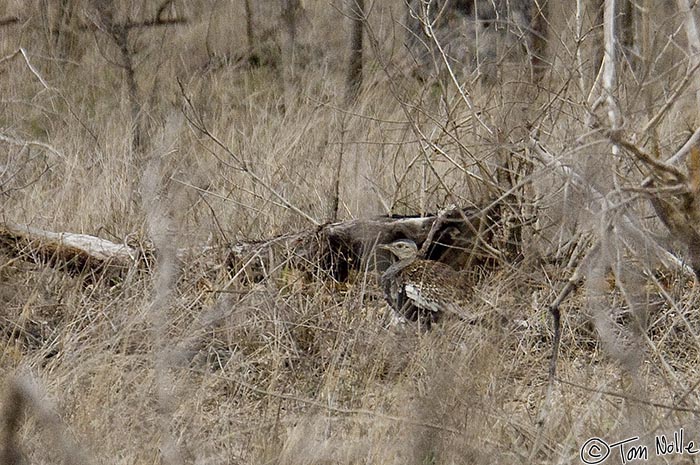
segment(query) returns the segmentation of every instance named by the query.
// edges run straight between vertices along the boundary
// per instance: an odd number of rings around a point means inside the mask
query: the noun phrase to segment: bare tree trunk
[[[283,64],[282,71],[282,76],[284,88],[285,102],[285,107],[289,108],[292,102],[296,101],[296,91],[295,93],[297,79],[296,64],[297,30],[299,14],[303,9],[300,0],[282,0],[281,20],[284,28],[283,34],[285,34],[282,46],[282,60]]]
[[[620,127],[620,114],[614,94],[617,84],[617,54],[616,52],[618,40],[615,24],[616,0],[605,0],[604,23],[604,51],[603,74],[603,94],[607,107],[610,128],[614,132]],[[612,151],[617,152],[618,148],[615,144]]]
[[[341,142],[339,146],[339,152],[334,175],[335,176],[333,190],[333,195],[331,207],[331,221],[335,222],[338,221],[340,204],[340,190],[342,170],[345,152],[345,141],[347,130],[347,126],[346,115],[342,113],[341,118],[341,131],[340,129]]]
[[[595,21],[594,25],[596,28],[604,24],[604,0],[593,0],[591,7],[595,8]],[[597,75],[601,67],[603,62],[604,56],[604,51],[596,45],[595,49],[594,64],[595,62],[594,70]]]
[[[631,0],[620,0],[618,20],[619,36],[619,42],[623,49],[625,54],[635,46],[635,31],[634,10],[634,6]]]
[[[681,13],[685,14],[685,27],[688,44],[688,54],[690,58],[690,63],[691,67],[695,67],[700,61],[700,37],[693,12],[697,2],[693,2],[692,8],[689,0],[678,0],[678,7]],[[696,72],[695,77],[695,89],[698,89],[695,94],[696,100],[696,110],[700,110],[700,76]]]
[[[59,57],[64,58],[69,55],[73,40],[73,32],[71,27],[75,11],[75,1],[67,0],[60,0],[58,8],[59,10],[54,25],[52,33],[53,43]]]
[[[48,0],[39,0],[39,11],[41,19],[41,23],[43,31],[45,35],[46,42],[50,48],[53,44],[53,24],[51,20],[51,9]]]
[[[134,29],[138,29],[186,23],[185,18],[166,18],[162,16],[166,8],[170,5],[171,1],[167,0],[162,3],[155,17],[143,20],[136,20],[128,19],[120,21],[114,21],[114,0],[91,0],[97,14],[95,25],[116,44],[120,52],[120,60],[119,65],[124,71],[132,123],[132,147],[135,152],[143,153],[145,140],[145,126],[143,114],[143,108],[140,102],[133,57],[134,52],[129,46],[129,34]],[[68,0],[62,0],[65,4]]]
[[[532,49],[530,53],[531,64],[533,72],[533,79],[539,81],[544,74],[547,68],[547,62],[545,59],[546,49],[548,40],[549,0],[534,0],[534,10],[532,18],[531,30],[532,42]]]
[[[287,32],[291,40],[292,44],[296,44],[297,26],[297,21],[298,13],[302,8],[300,0],[283,0],[282,15]]]
[[[143,142],[144,144],[141,106],[139,102],[138,92],[132,55],[128,45],[128,30],[125,28],[115,28],[114,38],[118,45],[122,56],[122,65],[125,75],[129,103],[132,121],[132,147],[135,152],[140,152],[143,148]]]
[[[248,50],[247,55],[249,63],[253,64],[254,60],[254,51],[255,41],[253,25],[253,15],[251,7],[250,0],[245,0],[244,5],[245,10],[246,28],[246,34],[247,38]]]
[[[114,42],[117,46],[120,52],[120,62],[119,64],[124,71],[131,116],[132,131],[132,149],[136,152],[141,152],[143,141],[141,118],[141,107],[138,96],[138,87],[136,82],[134,66],[131,51],[128,44],[130,27],[128,23],[122,24],[114,21],[114,8],[112,0],[94,0],[94,5],[99,15],[100,26],[104,31]]]
[[[352,27],[350,41],[350,54],[346,85],[346,102],[350,103],[354,102],[359,94],[362,85],[363,77],[363,37],[365,14],[364,0],[349,0],[349,9],[352,22]]]

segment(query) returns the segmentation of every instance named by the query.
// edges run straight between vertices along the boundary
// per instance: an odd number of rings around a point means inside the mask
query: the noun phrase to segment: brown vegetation
[[[654,437],[684,428],[686,440],[699,441],[700,315],[697,309],[699,155],[696,6],[690,2],[536,1],[531,18],[515,17],[522,2],[495,2],[513,7],[494,22],[452,11],[408,41],[405,1],[363,1],[363,53],[350,60],[351,21],[360,19],[345,2],[184,0],[140,2],[126,0],[7,1],[0,6],[0,362],[1,459],[6,463],[184,463],[320,464],[579,463],[580,448],[593,436],[613,442],[637,435],[655,464]],[[497,227],[480,228],[491,262],[456,260],[476,272],[469,321],[447,317],[427,333],[414,325],[392,325],[378,285],[372,250],[356,244],[347,251],[358,259],[342,275],[328,270],[323,253],[304,257],[284,240],[256,250],[258,242],[383,216],[425,216],[452,203],[482,214],[498,209]],[[40,230],[93,235],[149,257],[119,272],[62,266],[64,254],[82,251],[27,238]],[[561,309],[561,344],[555,380],[548,382],[553,333],[547,308]],[[362,86],[352,88],[353,106],[347,106],[348,63],[358,64],[361,56]],[[672,453],[666,463],[691,463],[692,456]],[[465,32],[451,43],[441,23]],[[533,26],[547,32],[533,38],[518,34]],[[255,279],[241,279],[251,261],[256,261]],[[447,224],[446,236],[458,237],[459,226]]]

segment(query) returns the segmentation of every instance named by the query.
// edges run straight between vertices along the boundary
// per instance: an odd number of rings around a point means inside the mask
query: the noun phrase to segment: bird
[[[469,296],[468,281],[464,275],[444,263],[418,258],[418,249],[416,243],[409,239],[401,239],[377,247],[391,252],[397,259],[382,275],[380,281],[385,299],[393,310],[401,317],[414,321],[419,321],[429,329],[432,323],[437,322],[444,312],[454,313],[463,317],[469,317],[463,306]]]

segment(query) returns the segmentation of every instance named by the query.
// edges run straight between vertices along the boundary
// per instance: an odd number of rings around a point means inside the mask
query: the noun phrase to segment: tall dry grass
[[[7,463],[141,463],[431,463],[577,463],[580,447],[593,435],[613,442],[633,435],[653,448],[654,435],[684,429],[687,439],[698,438],[698,300],[692,281],[678,272],[653,266],[610,225],[624,213],[632,213],[640,227],[664,234],[642,198],[626,197],[625,188],[636,186],[646,173],[631,157],[611,157],[609,140],[592,128],[588,95],[596,76],[597,16],[587,9],[578,28],[570,14],[577,2],[552,5],[551,68],[540,83],[532,83],[523,56],[498,64],[497,86],[483,81],[469,67],[456,71],[468,94],[468,103],[448,78],[421,84],[412,77],[403,38],[401,1],[373,3],[366,36],[376,44],[365,53],[366,81],[354,107],[343,107],[347,20],[335,6],[308,1],[293,51],[278,27],[278,3],[254,2],[260,67],[250,67],[242,55],[247,49],[242,2],[176,2],[173,12],[189,18],[186,25],[135,31],[130,40],[136,52],[136,78],[149,132],[145,151],[132,150],[129,102],[114,44],[98,32],[81,30],[77,18],[59,44],[50,35],[58,2],[6,3],[0,14],[28,14],[26,21],[5,28],[0,43],[3,58],[23,46],[28,53],[0,62],[0,193],[2,218],[52,229],[96,234],[119,242],[127,236],[158,251],[158,260],[121,278],[91,280],[6,254],[0,255],[0,370],[3,380],[3,456]],[[336,189],[340,219],[387,213],[424,213],[451,203],[477,204],[504,194],[497,167],[507,166],[520,176],[513,208],[536,219],[525,229],[524,258],[485,275],[475,288],[471,311],[484,316],[474,323],[449,318],[427,334],[410,325],[391,326],[371,268],[343,284],[286,270],[250,287],[233,280],[225,266],[227,244],[300,230],[333,218]],[[663,154],[671,154],[697,125],[690,88],[671,107],[652,137],[634,133],[665,101],[687,70],[680,16],[645,2],[655,12],[641,60],[621,69],[619,98],[628,131]],[[591,241],[607,236],[608,265],[594,270],[595,279],[567,300],[558,381],[551,406],[544,405],[551,337],[546,309]],[[599,199],[548,165],[532,162],[526,143],[534,129],[547,148],[614,204],[597,210]],[[648,328],[636,336],[630,329],[640,301],[648,310]],[[198,117],[228,152],[187,121]],[[673,455],[668,463],[692,463],[689,455]],[[158,5],[145,2],[139,16],[153,14]],[[75,1],[77,16],[91,4]],[[621,263],[633,268],[626,274],[615,267]],[[135,5],[121,2],[122,13]]]

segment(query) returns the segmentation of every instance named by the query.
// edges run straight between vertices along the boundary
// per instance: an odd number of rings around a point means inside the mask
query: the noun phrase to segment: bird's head
[[[378,246],[378,248],[390,251],[394,255],[400,260],[413,259],[417,257],[418,251],[417,246],[413,240],[407,239],[401,239],[391,243]]]

